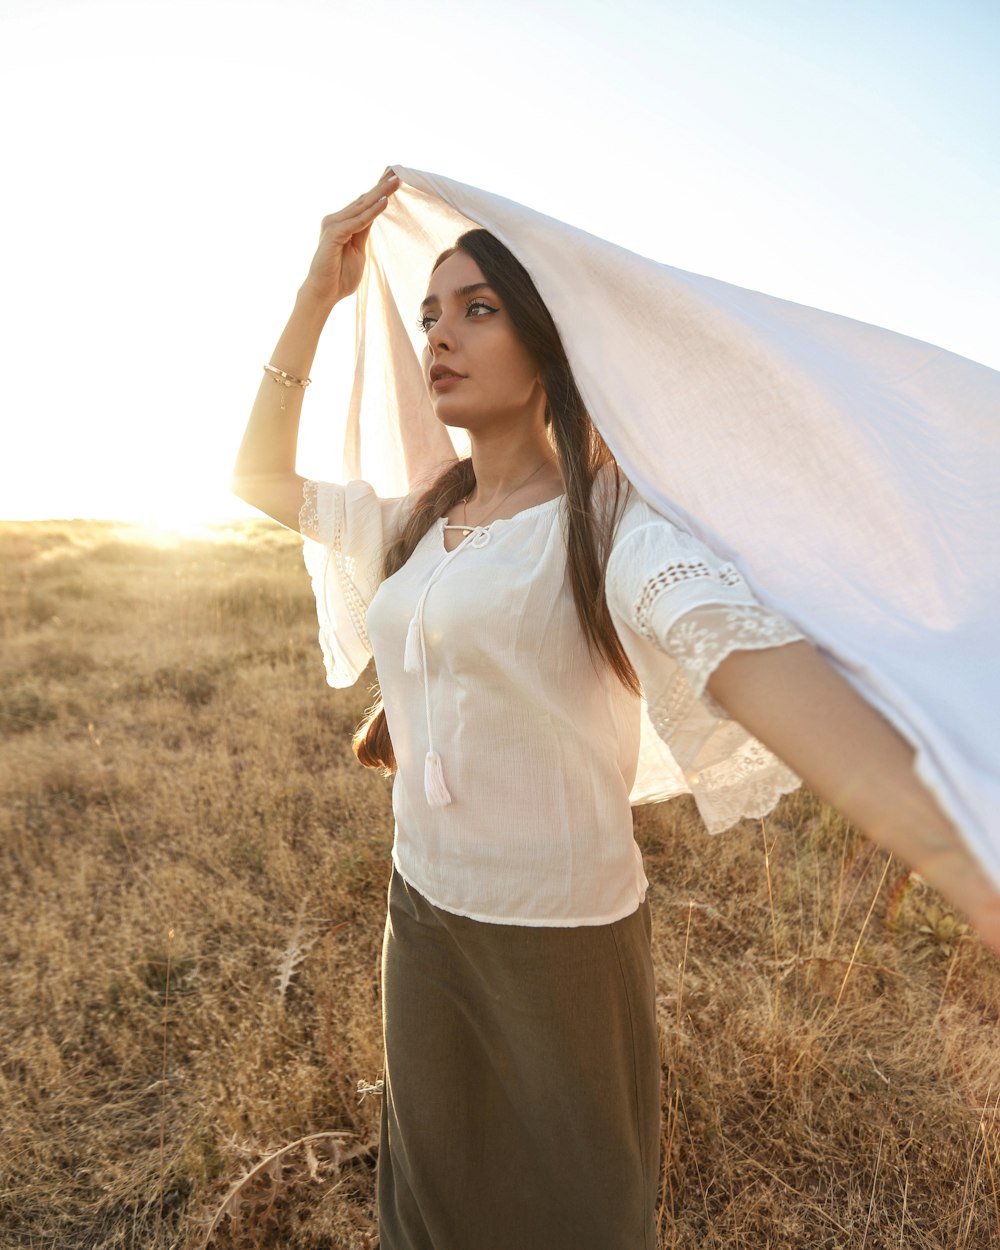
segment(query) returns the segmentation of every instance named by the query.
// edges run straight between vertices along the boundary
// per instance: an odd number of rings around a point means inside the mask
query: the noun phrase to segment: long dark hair
[[[565,487],[567,561],[577,615],[591,655],[604,661],[628,690],[639,694],[639,681],[614,628],[606,602],[604,583],[614,532],[624,505],[624,486],[617,464],[586,410],[553,319],[526,269],[499,240],[482,228],[463,233],[454,246],[437,257],[432,272],[458,250],[471,257],[501,300],[517,335],[536,361],[547,401],[546,420],[558,458]],[[383,574],[386,578],[403,566],[429,528],[470,493],[476,482],[470,458],[451,463],[418,499],[399,537],[385,551]],[[394,772],[396,763],[380,696],[354,734],[354,752],[363,765]],[[609,484],[595,499],[594,484],[598,473]]]

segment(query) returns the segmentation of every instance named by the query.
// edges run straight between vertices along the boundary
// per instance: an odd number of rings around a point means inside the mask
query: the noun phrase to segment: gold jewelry
[[[489,515],[492,521],[493,515],[501,508],[504,502],[536,476],[549,461],[544,459],[524,480],[519,483],[494,506]],[[449,528],[462,528],[463,537],[469,536],[474,528],[484,528],[488,522],[481,522],[475,526],[463,525]],[[463,511],[463,523],[467,523],[467,509],[468,495],[461,500]]]
[[[266,364],[262,367],[272,378],[274,382],[283,388],[281,395],[280,407],[281,411],[285,412],[285,397],[284,390],[293,386],[298,386],[304,390],[311,382],[310,378],[302,379],[288,373],[270,364]]]
[[[297,386],[304,388],[310,384],[311,378],[302,379],[288,373],[270,364],[266,364],[262,367],[274,378],[275,382],[286,387]]]

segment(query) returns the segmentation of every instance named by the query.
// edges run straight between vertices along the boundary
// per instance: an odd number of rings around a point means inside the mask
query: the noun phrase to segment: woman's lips
[[[465,379],[460,374],[449,373],[434,379],[431,384],[434,391],[439,391],[447,388],[451,385]]]

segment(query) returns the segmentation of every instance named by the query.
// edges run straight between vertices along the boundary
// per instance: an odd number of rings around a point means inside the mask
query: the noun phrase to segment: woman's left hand
[[[981,866],[951,826],[946,824],[940,837],[932,841],[903,836],[896,847],[899,857],[929,885],[938,891],[962,912],[987,945],[1000,955],[1000,892],[991,883]]]
[[[710,694],[729,714],[799,775],[812,790],[886,850],[894,853],[964,914],[986,942],[1000,955],[1000,892],[916,774],[914,749],[809,642],[799,641],[775,648],[736,651],[722,661],[707,683]]]

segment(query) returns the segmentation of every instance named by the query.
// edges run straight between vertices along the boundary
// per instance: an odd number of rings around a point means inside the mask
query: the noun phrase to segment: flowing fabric
[[[897,333],[659,264],[501,197],[442,178],[394,166],[402,184],[372,228],[367,268],[358,293],[356,369],[342,473],[371,482],[382,496],[403,495],[455,454],[456,446],[434,416],[424,383],[416,318],[434,258],[468,228],[486,227],[527,267],[557,324],[588,410],[627,476],[650,506],[737,567],[757,597],[819,646],[863,696],[916,747],[918,771],[995,882],[1000,886],[1000,660],[997,653],[1000,594],[1000,372]],[[650,796],[664,797],[687,788],[661,743],[650,738],[640,768]]]

